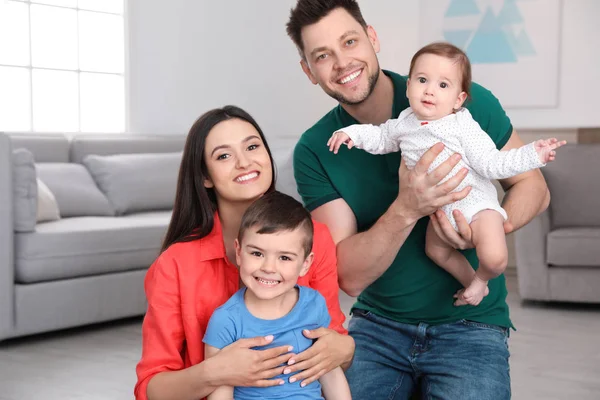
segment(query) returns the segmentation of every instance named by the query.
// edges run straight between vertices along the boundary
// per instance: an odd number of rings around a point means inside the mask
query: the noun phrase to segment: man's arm
[[[340,288],[349,295],[355,297],[359,295],[361,291],[383,274],[391,264],[405,240],[410,233],[416,221],[409,219],[402,210],[401,204],[394,203],[369,230],[357,234],[357,222],[354,214],[344,199],[336,199],[319,207],[312,212],[313,217],[317,220],[326,224],[329,228],[333,238],[337,245],[338,273]]]
[[[529,222],[548,207],[550,200],[550,194],[543,176],[539,169],[535,169],[510,178],[504,179],[499,181],[506,193],[502,205],[509,217],[506,226],[506,233],[509,233],[520,228]],[[503,151],[518,148],[525,145],[514,128],[513,130],[510,139],[502,149]]]
[[[460,156],[456,155],[447,160],[429,174],[427,172],[430,165],[445,147],[438,143],[424,154],[413,170],[408,170],[402,160],[400,170],[400,186],[398,196],[387,210],[369,230],[357,234],[356,218],[347,203],[342,199],[333,200],[315,209],[312,214],[315,219],[327,225],[337,246],[338,272],[340,286],[348,295],[356,297],[368,286],[385,272],[392,262],[417,221],[424,216],[429,215],[442,206],[465,198],[471,188],[466,188],[459,192],[451,193],[466,176],[466,168],[441,185],[437,185],[454,167],[460,160]]]

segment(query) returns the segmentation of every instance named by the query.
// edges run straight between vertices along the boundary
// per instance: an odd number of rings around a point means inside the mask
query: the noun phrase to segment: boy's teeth
[[[274,280],[267,280],[260,278],[255,278],[261,283],[267,285],[275,285],[279,283],[278,281]]]

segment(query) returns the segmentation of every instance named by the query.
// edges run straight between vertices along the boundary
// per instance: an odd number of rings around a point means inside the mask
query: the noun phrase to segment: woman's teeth
[[[258,172],[254,172],[237,178],[236,179],[237,182],[242,182],[247,181],[254,178],[258,176]]]

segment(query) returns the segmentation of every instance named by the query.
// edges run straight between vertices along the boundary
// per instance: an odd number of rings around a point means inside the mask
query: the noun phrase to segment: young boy
[[[270,335],[275,339],[266,348],[291,344],[294,352],[302,352],[312,345],[312,341],[302,334],[303,330],[329,326],[330,319],[324,298],[315,290],[297,285],[298,278],[308,273],[312,260],[313,225],[309,212],[298,202],[291,197],[278,192],[272,192],[255,201],[248,209],[243,216],[238,237],[235,242],[236,260],[240,270],[240,277],[245,287],[241,289],[213,313],[203,340],[207,358],[213,356],[222,348],[240,339]],[[283,385],[265,388],[247,387],[220,387],[208,396],[209,400],[233,399],[239,400],[250,399],[323,399],[322,392],[326,400],[351,400],[349,388],[343,371],[338,367],[311,384],[303,386],[298,382],[289,383],[284,375],[277,376],[285,381]]]
[[[555,159],[555,149],[565,144],[554,139],[536,141],[520,148],[502,152],[497,150],[494,143],[473,119],[469,111],[462,106],[468,96],[471,83],[471,67],[467,56],[462,50],[448,43],[433,43],[419,50],[412,58],[407,85],[407,94],[410,106],[397,117],[379,126],[367,125],[353,125],[333,133],[327,144],[332,152],[337,153],[342,144],[347,144],[348,148],[356,147],[373,154],[385,154],[400,150],[407,166],[413,168],[424,153],[438,142],[444,142],[445,148],[429,168],[429,173],[455,153],[461,154],[461,160],[440,185],[464,168],[471,172],[454,191],[459,191],[470,185],[471,190],[468,196],[460,201],[441,207],[456,230],[456,223],[452,214],[453,210],[460,210],[468,221],[473,233],[473,240],[479,260],[479,267],[475,272],[463,255],[440,239],[430,221],[426,235],[426,254],[437,264],[454,276],[465,288],[455,294],[456,304],[478,305],[489,292],[486,282],[504,272],[507,262],[507,249],[503,225],[508,216],[497,200],[497,193],[490,179],[505,179],[542,166]]]

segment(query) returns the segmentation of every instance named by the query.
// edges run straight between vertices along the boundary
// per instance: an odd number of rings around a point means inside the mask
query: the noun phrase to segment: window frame
[[[0,67],[18,68],[28,70],[29,80],[29,129],[17,130],[12,130],[13,132],[21,132],[50,133],[50,131],[34,129],[33,86],[33,70],[40,70],[74,72],[77,74],[77,79],[78,89],[77,96],[78,100],[77,117],[78,122],[76,131],[67,131],[71,134],[79,134],[89,132],[81,130],[81,117],[82,113],[81,106],[81,73],[85,73],[102,74],[123,77],[123,82],[124,118],[122,130],[105,133],[120,134],[130,131],[130,85],[129,74],[130,70],[129,61],[129,45],[128,0],[123,0],[123,9],[121,13],[91,10],[79,7],[79,0],[75,7],[40,3],[30,0],[9,0],[10,2],[19,3],[23,3],[27,5],[27,9],[29,56],[29,66],[0,63]],[[56,8],[74,10],[76,11],[77,25],[77,69],[54,68],[48,67],[34,67],[32,64],[32,37],[31,14],[31,5],[37,5]],[[123,19],[123,73],[108,72],[80,69],[80,54],[79,47],[80,33],[79,29],[80,17],[79,11],[118,16]]]

